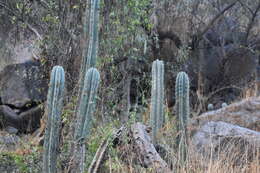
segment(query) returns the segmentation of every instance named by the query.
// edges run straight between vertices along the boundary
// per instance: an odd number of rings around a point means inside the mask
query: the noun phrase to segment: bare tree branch
[[[258,5],[256,9],[252,15],[252,17],[248,25],[246,30],[245,43],[247,43],[249,34],[252,28],[254,23],[257,16],[258,11],[259,13],[260,7],[260,2],[259,0]]]
[[[238,0],[236,0],[236,1],[232,3],[225,8],[216,15],[209,23],[205,28],[203,31],[198,34],[197,39],[198,41],[202,39],[202,37],[214,24],[222,15],[236,4]]]
[[[249,10],[252,15],[254,14],[254,12],[249,6],[242,2],[240,1],[242,0],[238,0],[238,1],[241,5],[243,7]]]
[[[18,14],[7,6],[7,5],[1,2],[0,1],[0,6],[1,6],[17,18],[17,20],[22,22],[22,23],[26,24],[26,25],[30,31],[31,30],[38,38],[38,39],[42,40],[42,37],[36,29],[32,27],[29,23],[22,18],[21,18],[19,14]]]

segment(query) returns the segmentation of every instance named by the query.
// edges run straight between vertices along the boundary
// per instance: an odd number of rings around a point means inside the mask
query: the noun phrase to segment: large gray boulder
[[[40,63],[35,61],[29,61],[24,63],[18,64],[14,64],[6,66],[0,74],[0,96],[2,104],[9,105],[16,108],[22,108],[26,106],[40,102],[44,101],[46,98],[48,86],[48,82],[44,75],[44,70]]]
[[[240,163],[246,160],[250,161],[248,160],[255,158],[260,151],[260,132],[255,131],[235,125],[219,121],[218,122],[210,121],[205,124],[199,129],[197,131],[193,136],[191,141],[196,150],[204,156],[209,157],[215,159],[221,158],[221,156],[233,158],[236,163]]]
[[[221,121],[236,125],[260,132],[260,97],[255,97],[257,98],[252,97],[254,98],[249,98],[236,103],[231,104],[223,108],[216,110],[204,113],[201,115],[192,119],[190,124],[190,128],[195,130],[210,121]]]

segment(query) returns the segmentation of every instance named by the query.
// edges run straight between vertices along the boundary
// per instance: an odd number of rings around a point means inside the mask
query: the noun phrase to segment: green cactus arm
[[[44,143],[43,165],[43,172],[46,173],[55,173],[56,171],[57,150],[59,143],[59,136],[61,121],[61,114],[63,106],[63,100],[65,84],[65,76],[63,68],[60,66],[55,66],[52,71],[51,76],[47,99],[47,124],[45,132]]]
[[[95,109],[95,100],[100,79],[100,75],[96,68],[90,68],[86,73],[84,85],[82,90],[80,103],[78,112],[77,113],[77,124],[75,136],[75,139],[78,140],[82,138],[85,139],[89,132],[89,128],[91,119],[93,115],[93,113]]]
[[[79,106],[78,110],[76,114],[77,115],[77,119],[74,136],[75,143],[73,156],[74,160],[74,165],[76,165],[72,168],[72,172],[78,173],[78,172],[82,173],[84,172],[85,164],[85,151],[85,143],[84,143],[87,138],[88,135],[90,130],[91,122],[95,108],[96,97],[99,84],[100,80],[100,75],[96,68],[90,68],[85,75],[84,84],[80,98]]]

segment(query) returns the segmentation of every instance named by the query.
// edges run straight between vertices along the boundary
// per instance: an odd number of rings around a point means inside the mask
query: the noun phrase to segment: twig
[[[232,3],[225,8],[221,11],[213,18],[202,32],[198,34],[197,39],[197,41],[199,41],[203,38],[202,37],[214,24],[225,12],[231,8],[236,4],[238,0],[236,0],[236,1]]]

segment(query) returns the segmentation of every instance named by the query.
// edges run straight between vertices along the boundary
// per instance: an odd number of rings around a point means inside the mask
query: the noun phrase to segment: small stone
[[[6,131],[10,134],[17,134],[18,133],[18,129],[16,129],[16,128],[11,126],[7,126],[5,129],[5,131]]]

